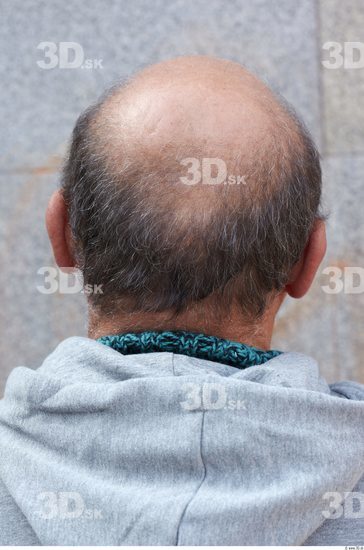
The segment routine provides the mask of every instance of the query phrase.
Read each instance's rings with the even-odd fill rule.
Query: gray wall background
[[[42,266],[54,264],[44,225],[44,213],[48,199],[58,182],[60,162],[77,115],[111,83],[152,62],[182,54],[212,54],[238,61],[247,66],[292,102],[314,135],[322,154],[325,186],[325,205],[332,212],[328,227],[329,247],[323,266],[364,266],[363,178],[364,170],[364,69],[325,69],[320,62],[329,56],[321,47],[327,41],[343,42],[364,40],[364,0],[208,0],[119,0],[92,1],[0,0],[1,52],[0,150],[1,154],[0,201],[0,394],[8,373],[16,365],[38,366],[44,357],[65,337],[86,334],[86,309],[82,295],[42,295],[35,287],[42,282],[36,271]],[[351,378],[364,382],[363,294],[325,294],[320,286],[327,280],[319,274],[309,294],[301,301],[287,301],[279,317],[274,338],[274,347],[305,352],[316,357],[324,374],[329,380]],[[36,63],[45,57],[36,47],[42,41],[80,43],[87,58],[102,59],[103,69],[41,69]]]

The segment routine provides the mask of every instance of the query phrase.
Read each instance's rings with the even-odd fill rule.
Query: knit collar
[[[221,363],[242,369],[251,366],[262,364],[282,353],[276,350],[270,350],[266,351],[240,343],[212,336],[184,331],[148,331],[137,333],[127,333],[115,335],[104,336],[98,339],[99,342],[125,355],[158,352],[170,352]]]

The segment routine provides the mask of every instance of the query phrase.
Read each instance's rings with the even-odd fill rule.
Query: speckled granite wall
[[[39,294],[36,287],[40,282],[37,270],[41,265],[52,265],[52,256],[44,228],[44,212],[48,198],[57,184],[59,167],[75,118],[110,83],[147,64],[179,54],[213,54],[241,62],[254,71],[295,105],[319,144],[323,159],[326,206],[332,211],[328,227],[329,247],[324,266],[364,266],[363,178],[364,170],[364,69],[325,69],[320,61],[328,58],[328,52],[321,48],[326,41],[346,42],[364,40],[364,0],[274,0],[132,0],[78,1],[0,0],[1,48],[0,150],[1,154],[0,195],[0,393],[9,371],[16,365],[37,366],[59,341],[70,335],[86,333],[85,307],[81,296]],[[364,382],[363,294],[325,294],[320,285],[325,281],[320,275],[305,300],[287,302],[278,320],[274,345],[283,349],[292,349],[315,355],[328,379],[351,377]],[[37,45],[43,42],[77,42],[82,46],[86,58],[102,60],[102,68],[43,69],[36,63],[46,59]]]

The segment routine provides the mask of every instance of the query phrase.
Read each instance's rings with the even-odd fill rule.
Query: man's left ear
[[[46,225],[48,234],[51,244],[56,263],[60,268],[75,267],[75,262],[73,256],[73,243],[70,228],[68,222],[68,218],[67,207],[62,194],[58,189],[53,194],[49,202],[46,213]]]
[[[326,238],[326,230],[324,220],[317,220],[315,222],[307,244],[302,257],[299,262],[295,265],[292,271],[290,280],[285,289],[290,296],[298,299],[304,296],[309,290],[319,267],[325,255],[327,243]]]

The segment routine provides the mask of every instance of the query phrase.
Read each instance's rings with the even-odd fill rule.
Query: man
[[[270,346],[275,316],[286,295],[301,299],[309,289],[325,252],[325,227],[320,211],[321,175],[318,154],[309,135],[292,111],[275,97],[263,83],[235,63],[204,57],[180,57],[145,69],[123,86],[114,88],[77,120],[60,190],[53,195],[47,213],[47,227],[58,266],[81,268],[85,285],[103,290],[89,295],[89,338],[72,337],[60,344],[37,371],[17,367],[10,376],[0,408],[0,543],[7,544],[86,545],[241,545],[362,544],[364,537],[363,513],[358,512],[364,472],[364,386],[351,382],[328,385],[320,376],[315,360],[302,354],[273,351]]]

